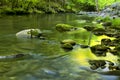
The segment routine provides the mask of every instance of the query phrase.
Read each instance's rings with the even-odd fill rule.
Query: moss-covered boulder
[[[93,30],[93,33],[98,36],[104,35],[105,33],[105,29],[101,28],[97,28]]]
[[[39,29],[25,29],[27,30],[23,30],[21,31],[16,33],[16,37],[19,38],[40,38],[42,35],[42,31]]]
[[[120,56],[120,45],[116,45],[115,48],[110,50],[110,53],[114,55]]]
[[[59,43],[64,44],[70,44],[74,46],[76,43],[74,40],[70,39],[66,39],[62,41]]]
[[[74,29],[74,27],[70,25],[66,24],[57,24],[56,26],[56,30],[60,32],[72,31],[70,30]]]
[[[90,48],[91,52],[95,54],[97,56],[106,56],[106,54],[108,51],[109,49],[110,51],[110,48],[103,45],[94,45],[96,46],[91,46]]]
[[[73,45],[72,45],[68,43],[64,43],[66,44],[62,44],[61,47],[66,50],[72,50],[73,49]]]
[[[61,47],[66,50],[69,51],[67,50],[72,50],[74,48],[72,47],[76,45],[76,42],[74,40],[70,39],[67,39],[60,42],[61,43]]]
[[[102,69],[106,67],[105,64],[106,66],[106,61],[104,60],[89,60],[88,62],[91,66],[89,67],[93,70],[97,70],[95,69],[101,68]]]
[[[112,46],[119,46],[120,42],[120,38],[115,38],[117,39],[112,40],[110,44]]]
[[[104,30],[106,31],[105,34],[106,36],[111,37],[115,37],[118,33],[116,29],[112,29],[111,27],[107,28]]]
[[[112,24],[113,23],[109,21],[107,22],[103,22],[103,24],[102,25],[106,27],[107,26],[111,26]]]
[[[111,42],[111,40],[107,38],[105,38],[101,40],[101,45],[110,46]]]
[[[98,68],[102,70],[102,69],[106,68],[110,69],[107,71],[112,70],[120,70],[119,66],[114,64],[113,62],[106,60],[89,60],[88,63],[90,64],[90,68],[93,70],[99,69]]]
[[[94,26],[84,25],[86,26],[82,27],[88,31],[92,31],[96,28]]]
[[[114,55],[118,55],[119,54],[117,50],[113,49],[112,48],[109,52]]]

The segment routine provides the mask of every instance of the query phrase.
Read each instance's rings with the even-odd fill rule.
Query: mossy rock
[[[107,38],[105,38],[101,40],[101,45],[110,46],[111,42],[111,40]]]
[[[67,43],[63,44],[60,46],[64,49],[68,50],[72,50],[73,48],[73,46],[71,44]]]
[[[74,27],[70,25],[66,24],[57,24],[56,26],[56,30],[60,32],[72,31],[70,30],[74,29]]]
[[[87,25],[86,24],[83,28],[87,30],[88,31],[92,31],[96,28],[95,27]]]
[[[106,28],[105,32],[106,30],[105,35],[111,37],[114,37],[119,33],[115,30],[117,29],[112,29],[110,26],[109,28]]]
[[[106,22],[102,22],[104,23],[102,25],[106,27],[107,26],[111,26],[112,24],[112,22],[110,21]]]
[[[83,48],[89,48],[89,45],[86,45],[80,44],[80,47]]]
[[[116,39],[120,39],[120,30],[119,32],[115,33],[113,37],[118,38]],[[119,41],[120,43],[120,40]]]
[[[97,28],[93,30],[93,33],[98,36],[104,35],[106,31],[104,30],[106,29],[101,28]]]
[[[27,30],[23,30],[17,33],[16,34],[17,38],[40,38],[42,35],[42,33],[40,29],[25,29]]]
[[[106,62],[105,60],[89,60],[88,62],[91,66],[89,67],[93,70],[100,68],[102,69],[105,68]]]
[[[115,48],[111,50],[110,51],[111,54],[115,55],[120,56],[120,46],[118,45],[116,46],[115,47]]]
[[[110,48],[103,45],[97,45],[90,47],[91,52],[95,54],[97,56],[106,56],[106,54],[108,51],[109,49],[110,51]]]
[[[111,48],[110,53],[114,55],[118,55],[119,54],[117,50],[113,49],[112,50]]]
[[[59,43],[64,44],[71,44],[73,46],[77,43],[73,40],[71,39],[67,39],[62,41]]]
[[[112,46],[119,46],[120,42],[120,38],[115,38],[117,39],[112,40],[110,44]]]
[[[112,71],[115,70],[120,70],[120,67],[118,66],[109,66],[108,69]]]

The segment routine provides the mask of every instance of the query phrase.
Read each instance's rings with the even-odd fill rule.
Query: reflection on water
[[[82,50],[79,46],[75,46],[73,50],[67,52],[60,48],[60,42],[64,39],[71,39],[75,40],[78,44],[88,44],[88,40],[90,33],[85,30],[81,30],[64,33],[57,32],[55,29],[55,25],[59,23],[67,23],[77,27],[81,27],[84,25],[83,21],[87,22],[87,24],[91,24],[91,22],[86,20],[89,18],[87,18],[72,14],[55,14],[51,15],[41,14],[43,15],[39,15],[19,16],[5,16],[1,18],[0,19],[0,56],[11,55],[21,53],[27,54],[31,54],[32,56],[31,58],[22,60],[12,61],[0,62],[0,80],[110,80],[110,75],[109,77],[103,76],[99,74],[90,72],[80,69],[80,66],[83,66],[88,67],[89,65],[86,60],[93,59],[108,59],[112,61],[115,61],[117,57],[115,56],[112,57],[108,52],[107,58],[101,57],[103,58],[99,58],[92,54],[89,48],[83,49]],[[32,39],[28,40],[18,39],[14,35],[19,31],[24,29],[28,29],[29,28],[36,28],[41,29],[44,33],[46,37],[46,40]],[[91,43],[93,43],[90,45],[93,45],[97,43],[99,43],[99,39],[96,38],[96,36],[93,36]],[[117,80],[117,78],[111,76],[111,80]],[[94,44],[93,41],[97,41]]]

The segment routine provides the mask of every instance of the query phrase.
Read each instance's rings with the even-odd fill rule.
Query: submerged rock
[[[0,62],[1,62],[4,61],[2,62],[7,61],[11,61],[22,60],[30,58],[32,56],[30,54],[18,53],[20,54],[16,54],[4,56],[0,56]]]
[[[25,29],[27,30],[23,30],[17,33],[16,34],[17,38],[41,38],[42,34],[42,31],[39,29]]]

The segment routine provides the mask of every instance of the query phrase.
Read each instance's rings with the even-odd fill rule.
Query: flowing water
[[[91,24],[91,22],[93,18],[86,17],[73,14],[51,14],[53,15],[45,14],[40,15],[17,16],[4,16],[0,18],[0,56],[5,56],[23,53],[25,54],[29,54],[32,56],[31,57],[20,60],[7,60],[9,59],[4,60],[0,59],[0,80],[119,80],[120,78],[116,76],[101,75],[99,74],[90,72],[83,69],[80,67],[84,67],[89,68],[89,65],[87,61],[90,59],[107,59],[111,61],[115,61],[117,57],[116,56],[110,57],[112,55],[110,54],[109,53],[107,58],[101,57],[97,57],[93,54],[91,52],[89,48],[83,49],[78,45],[73,47],[75,48],[74,49],[70,51],[66,51],[61,48],[60,41],[64,40],[65,39],[71,39],[75,40],[78,44],[86,44],[86,46],[89,42],[88,43],[90,33],[82,29],[78,31],[67,32],[63,33],[59,32],[55,29],[55,25],[59,23],[64,23],[72,25],[76,27],[83,27],[83,25],[87,24]],[[15,34],[20,31],[25,29],[29,29],[30,28],[36,28],[41,29],[41,30],[44,34],[46,38],[45,40],[35,39],[18,39]],[[98,38],[94,36],[91,41],[91,45],[93,45],[97,43],[99,43],[100,38]]]

